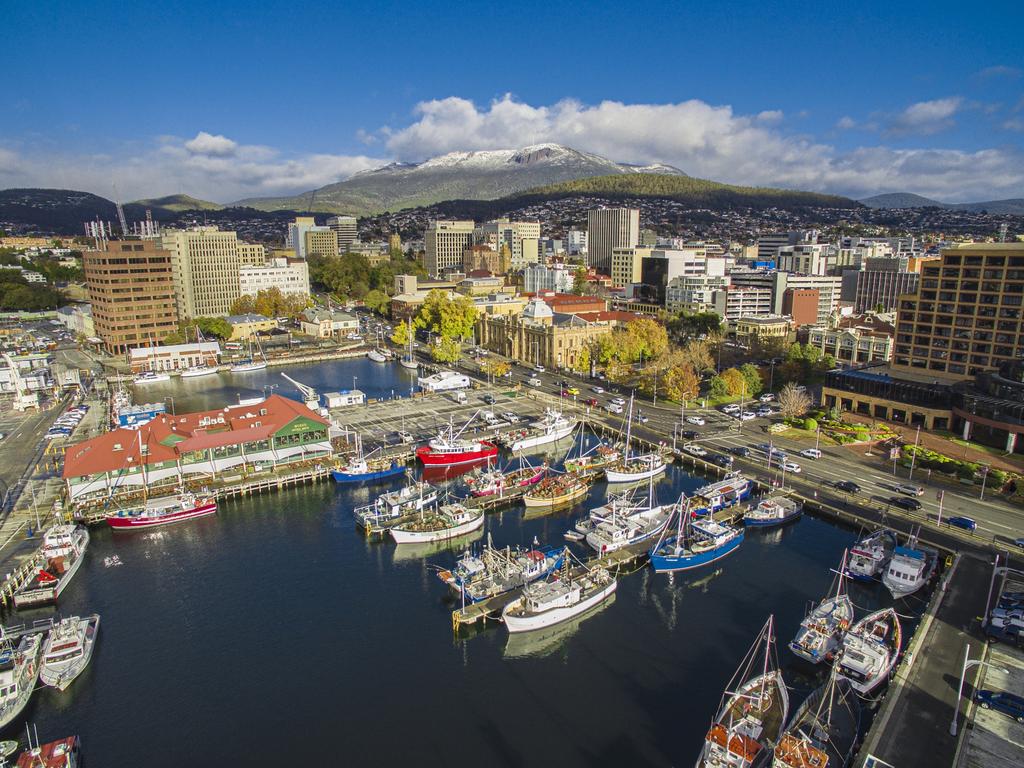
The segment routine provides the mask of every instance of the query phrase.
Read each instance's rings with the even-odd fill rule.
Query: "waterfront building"
[[[335,252],[341,254],[348,252],[350,248],[358,239],[358,222],[356,217],[344,215],[330,217],[326,220],[326,224],[336,235]],[[398,248],[401,249],[401,242],[399,237],[398,244]]]
[[[819,349],[824,354],[832,355],[838,363],[851,366],[877,362],[888,362],[891,358],[895,333],[894,316],[871,313],[849,316],[833,315],[826,326],[815,325],[806,329],[807,343]]]
[[[84,252],[83,259],[85,281],[90,300],[94,332],[102,341],[107,352],[118,355],[136,347],[149,345],[176,331],[179,316],[172,262],[173,254],[153,240],[102,241],[102,249]]]
[[[171,372],[199,367],[210,367],[218,365],[221,350],[218,342],[213,341],[184,344],[134,348],[129,351],[129,362],[133,373],[150,372]]]
[[[612,263],[612,251],[616,248],[636,248],[639,240],[639,209],[629,208],[612,208],[588,210],[587,249],[587,265],[609,275]]]
[[[283,294],[309,296],[310,290],[308,263],[303,260],[288,260],[284,258],[274,258],[264,265],[258,266],[241,266],[239,273],[239,285],[241,295],[256,296],[259,291],[277,288]]]
[[[183,322],[199,317],[227,316],[231,305],[240,295],[239,278],[241,263],[236,232],[221,231],[216,227],[196,227],[188,230],[163,230],[161,237],[162,247],[170,251],[178,318]]]
[[[651,255],[651,247],[612,248],[610,276],[612,287],[620,287],[641,282],[642,276],[642,260]]]
[[[277,319],[267,317],[261,314],[253,313],[229,316],[225,319],[232,325],[231,341],[250,339],[260,333],[268,332],[277,328]]]
[[[196,487],[215,481],[225,472],[239,473],[311,459],[328,458],[332,452],[329,434],[329,422],[299,402],[277,395],[273,395],[259,403],[231,406],[215,410],[175,415],[161,414],[137,429],[118,429],[69,447],[65,455],[63,477],[70,500],[74,502],[123,494],[172,492],[181,486]]]
[[[308,308],[300,316],[300,327],[303,334],[320,338],[331,338],[358,332],[359,328],[358,318],[348,313],[332,309]]]
[[[474,222],[465,220],[436,220],[430,222],[425,232],[425,244],[424,267],[430,276],[437,277],[453,267],[461,267],[466,249],[473,244]]]

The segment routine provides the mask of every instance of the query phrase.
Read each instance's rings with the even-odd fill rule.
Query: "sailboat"
[[[405,368],[415,371],[418,369],[418,363],[413,353],[414,335],[411,318],[407,320],[407,350],[400,360],[400,365]]]
[[[816,665],[826,659],[831,660],[839,649],[843,636],[853,620],[854,610],[852,602],[845,591],[845,576],[847,552],[844,550],[840,568],[836,573],[835,590],[834,594],[830,594],[814,607],[802,622],[796,636],[789,644],[790,650],[800,657]]]
[[[606,468],[606,478],[609,483],[629,483],[647,479],[664,473],[666,469],[665,462],[659,453],[655,452],[639,455],[631,456],[631,432],[634,398],[632,394],[630,398],[624,459]]]
[[[845,768],[852,757],[860,729],[861,709],[858,698],[848,683],[832,671],[827,681],[804,701],[788,725],[775,751],[772,768]]]
[[[743,542],[745,533],[743,528],[718,522],[710,518],[695,520],[690,508],[691,500],[681,495],[673,514],[678,520],[674,534],[670,519],[657,542],[650,551],[650,562],[656,573],[672,572],[693,569],[716,561],[735,551]]]
[[[180,374],[182,378],[194,378],[201,377],[218,373],[218,366],[210,366],[206,364],[204,356],[202,361],[199,365],[183,369]],[[196,341],[197,345],[202,344],[204,340],[200,329],[197,324],[195,328],[196,332]]]
[[[231,365],[230,372],[235,373],[244,373],[267,369],[267,362],[260,347],[258,339],[256,339],[256,350],[259,357],[253,356],[253,341],[254,335],[249,338],[248,349],[249,353],[248,357]]]
[[[143,384],[169,381],[170,375],[163,371],[156,371],[152,369],[153,360],[155,356],[155,347],[152,338],[150,338],[149,369],[142,372],[135,376],[133,380],[133,384]]]
[[[377,328],[376,346],[367,353],[367,357],[374,362],[385,363],[388,361],[390,356],[388,351],[382,346],[381,337],[381,329]]]
[[[902,631],[897,612],[892,608],[885,608],[866,616],[854,624],[843,639],[842,648],[837,658],[835,667],[839,675],[848,681],[859,694],[868,695],[886,681],[894,668],[902,647]]]
[[[697,763],[698,768],[757,768],[766,764],[773,749],[781,737],[789,713],[789,696],[774,651],[773,616],[770,615],[766,623],[724,692],[719,710],[707,733],[700,758]]]

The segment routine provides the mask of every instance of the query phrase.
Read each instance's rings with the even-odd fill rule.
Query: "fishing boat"
[[[625,516],[637,510],[640,504],[635,497],[635,487],[616,493],[611,493],[605,504],[592,508],[589,512],[574,523],[574,527],[564,534],[565,538],[572,541],[582,541],[602,523],[617,516]]]
[[[655,452],[635,456],[631,455],[631,430],[634,398],[631,394],[627,422],[627,432],[625,440],[625,450],[623,458],[619,461],[605,468],[606,478],[609,483],[632,483],[660,475],[666,471],[666,465],[661,455]]]
[[[45,684],[63,691],[83,672],[91,660],[100,622],[100,616],[95,614],[87,617],[71,617],[60,620],[49,632],[43,647],[42,664],[40,679]]]
[[[59,740],[32,746],[31,740],[28,748],[19,755],[13,768],[81,768],[84,764],[81,748],[80,738],[76,736],[70,736]]]
[[[837,677],[833,671],[826,682],[810,694],[797,710],[775,749],[772,768],[845,768],[852,759],[860,729],[861,707],[857,696],[846,681]]]
[[[785,496],[775,496],[762,500],[753,508],[746,511],[743,517],[744,525],[751,527],[769,527],[782,525],[797,519],[802,515],[803,507],[801,502]]]
[[[565,556],[564,550],[560,548],[542,550],[507,547],[503,549],[495,548],[488,537],[488,542],[479,554],[467,552],[460,558],[453,569],[440,571],[439,578],[457,594],[464,594],[466,600],[475,603],[520,587],[545,577],[561,566]]]
[[[438,490],[424,482],[415,482],[396,490],[381,494],[373,503],[354,509],[353,513],[357,523],[362,527],[378,524],[414,513],[434,504],[438,498]]]
[[[695,519],[689,508],[693,501],[682,496],[675,506],[672,518],[677,521],[673,528],[671,519],[650,551],[650,563],[656,573],[683,571],[707,565],[729,555],[741,545],[745,536],[743,528],[722,523],[709,519]]]
[[[704,486],[696,490],[693,495],[693,514],[698,515],[707,515],[719,510],[735,505],[749,496],[753,488],[751,481],[739,473],[730,473],[720,480]]]
[[[500,496],[514,489],[523,488],[537,484],[546,474],[549,465],[544,463],[536,467],[525,465],[516,469],[508,470],[491,469],[476,477],[470,478],[466,481],[472,496],[479,497],[496,495]]]
[[[701,755],[697,763],[698,768],[759,768],[766,765],[775,746],[781,737],[789,712],[789,696],[774,653],[773,616],[769,616],[765,625],[724,692],[719,709],[706,735]]]
[[[567,458],[564,463],[566,471],[575,473],[602,470],[619,461],[623,455],[618,449],[600,443],[593,451],[573,458]]]
[[[531,657],[536,658],[547,656],[561,648],[567,640],[576,634],[583,623],[614,605],[617,595],[613,593],[595,606],[580,614],[546,629],[527,632],[510,633],[502,656],[507,659]]]
[[[248,356],[245,358],[232,364],[229,369],[231,373],[246,373],[266,369],[267,367],[267,362],[260,347],[258,339],[255,339],[256,345],[256,354],[253,353],[253,336],[250,336],[248,344]]]
[[[182,522],[214,514],[218,511],[215,499],[210,496],[198,496],[191,492],[182,492],[174,496],[164,497],[149,500],[144,506],[118,510],[107,515],[105,519],[108,525],[116,531],[136,530]]]
[[[456,432],[451,422],[446,430],[442,431],[426,445],[416,449],[417,458],[426,466],[446,466],[476,462],[497,456],[498,448],[494,443],[484,440],[472,440],[460,437],[473,420],[472,417],[463,427]]]
[[[893,608],[884,608],[866,616],[853,625],[843,639],[841,650],[837,657],[835,667],[839,675],[847,681],[861,695],[869,695],[888,679],[898,660],[902,645],[902,630],[898,615]]]
[[[851,549],[847,569],[847,576],[852,579],[867,582],[877,580],[880,574],[884,571],[894,552],[897,542],[896,534],[892,531],[887,529],[878,529],[862,539]]]
[[[918,545],[918,536],[915,532],[909,539],[906,546],[896,546],[882,578],[883,583],[894,598],[905,597],[916,592],[926,585],[934,574],[937,566],[938,553],[935,549]]]
[[[4,727],[20,714],[28,702],[34,690],[40,671],[40,659],[43,643],[42,634],[24,634],[15,646],[10,638],[0,637],[0,728]]]
[[[511,444],[511,451],[518,453],[562,440],[574,432],[577,425],[577,420],[566,418],[560,411],[550,408],[546,408],[543,416],[532,424],[528,433]]]
[[[603,555],[620,549],[661,535],[674,511],[674,505],[660,505],[655,503],[654,490],[654,479],[649,478],[649,493],[646,503],[637,504],[620,515],[618,509],[614,509],[611,517],[598,523],[585,537],[586,543],[593,549]]]
[[[332,470],[331,475],[336,482],[344,484],[366,482],[375,482],[405,474],[405,467],[394,460],[371,460],[363,454],[361,438],[357,436],[356,443],[356,456],[344,466]]]
[[[42,546],[39,551],[43,562],[35,573],[14,592],[14,606],[19,608],[56,602],[81,566],[90,540],[89,532],[85,527],[72,524],[59,524],[48,529],[44,534]]]
[[[405,368],[414,371],[418,370],[418,363],[413,352],[414,346],[414,335],[412,326],[411,318],[407,320],[407,335],[408,339],[406,352],[402,356],[400,360],[400,365]]]
[[[528,632],[549,627],[571,619],[597,606],[614,594],[617,583],[615,579],[607,570],[600,568],[590,569],[580,576],[572,576],[570,563],[567,559],[559,572],[560,577],[532,583],[523,588],[522,594],[503,609],[502,618],[508,631],[512,633]]]
[[[436,513],[427,513],[422,509],[419,518],[397,525],[391,529],[391,535],[396,543],[421,543],[441,541],[463,535],[482,527],[484,523],[484,510],[479,508],[471,509],[459,503],[451,503],[439,507]]]
[[[573,474],[551,474],[529,488],[522,498],[526,508],[551,508],[572,503],[586,496],[589,489],[589,483],[583,477]]]
[[[135,376],[132,382],[137,385],[169,381],[170,375],[164,372],[150,371],[144,371]]]
[[[827,660],[831,661],[840,647],[844,635],[852,623],[854,614],[853,604],[845,590],[845,574],[846,554],[844,550],[842,563],[834,581],[835,589],[810,611],[801,623],[800,628],[794,638],[789,644],[790,650],[801,658],[813,664]]]

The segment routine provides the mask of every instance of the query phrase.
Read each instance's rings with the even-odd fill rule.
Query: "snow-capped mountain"
[[[678,169],[664,164],[636,165],[616,162],[600,156],[555,144],[539,144],[520,148],[447,153],[419,163],[394,163],[356,174],[345,180],[316,190],[287,198],[257,198],[239,201],[238,205],[246,205],[266,210],[306,208],[312,198],[314,210],[364,214],[420,206],[453,199],[494,199],[534,187],[595,176],[632,173],[686,175]]]

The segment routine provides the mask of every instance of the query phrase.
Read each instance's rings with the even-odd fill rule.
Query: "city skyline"
[[[569,5],[519,3],[514,10],[450,6],[386,4],[369,8],[308,4],[302,9],[270,1],[255,8],[229,2],[213,8],[185,2],[171,9],[144,3],[128,11],[103,2],[86,8],[41,3],[12,9],[9,25],[20,45],[9,63],[8,118],[0,135],[0,186],[56,186],[130,198],[185,193],[219,202],[309,190],[392,161],[417,162],[451,151],[473,151],[554,142],[624,162],[673,164],[691,175],[732,183],[828,191],[857,197],[904,190],[951,202],[1024,196],[1024,44],[1012,34],[1021,12],[1008,4],[1003,24],[954,5],[920,14],[915,3],[897,9],[868,4],[851,13],[796,1],[769,9],[748,3],[714,10],[659,3],[579,9]],[[622,35],[654,21],[659,36]],[[483,33],[504,26],[519,32],[496,37]]]

